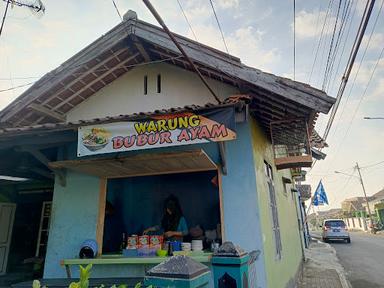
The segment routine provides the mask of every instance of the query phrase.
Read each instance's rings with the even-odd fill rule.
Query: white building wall
[[[127,73],[107,86],[97,92],[92,96],[77,106],[67,114],[67,121],[87,120],[100,117],[111,116],[141,112],[149,112],[159,109],[175,107],[181,107],[192,104],[203,105],[207,103],[217,103],[213,97],[196,74],[170,64],[162,63],[154,64],[137,67]],[[209,79],[212,88],[221,99],[224,99],[239,92],[237,88],[214,80]],[[148,94],[144,96],[144,78],[145,74],[148,78]],[[161,74],[161,93],[157,93],[157,75]]]
[[[368,230],[367,223],[367,219],[363,217],[351,217],[349,218],[345,218],[344,220],[348,228],[348,229],[355,230],[366,231]]]

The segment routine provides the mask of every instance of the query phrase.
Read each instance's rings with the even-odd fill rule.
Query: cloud
[[[371,91],[369,94],[368,96],[367,94],[368,101],[371,100],[375,101],[377,100],[381,100],[383,99],[384,91],[384,78],[380,77],[375,83],[371,83],[372,90]]]
[[[372,72],[377,62],[377,60],[369,60],[362,62],[362,63],[356,79],[356,84],[361,86],[364,87],[368,82],[372,74]],[[373,76],[373,81],[374,81],[382,76],[383,76],[384,70],[384,58],[383,58],[379,60],[379,61],[376,68],[375,73]],[[358,70],[361,62],[357,62],[354,66],[351,73],[352,77],[354,78],[356,73]],[[374,84],[375,83],[371,83],[370,85]]]
[[[201,19],[206,19],[212,16],[212,12],[211,8],[206,5],[194,5],[192,6],[186,8],[188,9],[184,9],[185,13],[186,14],[189,21],[192,22],[201,22]]]
[[[277,48],[269,49],[264,49],[262,46],[264,33],[260,30],[256,30],[251,26],[243,27],[236,30],[228,35],[225,35],[225,39],[228,47],[229,53],[242,59],[240,60],[247,65],[266,71],[271,71],[271,66],[279,61],[281,57],[280,52]],[[198,37],[200,42],[225,52],[225,48],[219,31],[216,27],[211,25],[205,26],[200,25],[193,28]],[[189,32],[188,37],[192,37],[191,32]]]
[[[371,39],[369,43],[368,49],[371,50],[376,50],[381,49],[383,48],[384,38],[384,34],[382,33],[373,33]],[[364,35],[362,42],[362,46],[360,46],[365,48],[368,43],[369,37],[370,36]]]
[[[306,38],[312,38],[320,35],[323,25],[324,21],[327,16],[325,11],[320,12],[316,10],[312,12],[308,12],[303,10],[296,14],[295,18],[296,22],[296,36],[303,39]],[[330,18],[328,15],[327,23],[334,23],[335,17],[331,16]],[[326,29],[327,27],[324,28],[323,35],[332,33],[332,29]],[[291,25],[293,31],[293,22]]]
[[[248,27],[242,28],[237,29],[229,39],[228,44],[230,52],[242,58],[242,61],[248,65],[261,69],[265,71],[270,71],[270,65],[279,61],[280,57],[280,53],[278,48],[267,49],[263,49],[261,45],[264,34],[261,30],[255,30],[253,27],[249,26]]]
[[[220,8],[224,9],[235,8],[239,6],[239,0],[220,0],[216,1],[216,2]]]

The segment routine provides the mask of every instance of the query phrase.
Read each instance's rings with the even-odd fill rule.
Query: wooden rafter
[[[48,103],[53,100],[51,99],[57,98],[61,101],[63,101],[64,100],[57,96],[67,90],[71,91],[73,93],[74,90],[71,87],[77,82],[81,81],[85,78],[91,73],[93,73],[111,60],[117,56],[115,55],[120,55],[127,52],[127,48],[122,48],[115,52],[111,49],[111,55],[102,61],[93,66],[93,67],[89,69],[86,63],[83,67],[87,68],[87,73],[84,73],[74,79],[64,86],[62,82],[58,83],[62,85],[58,91],[49,97],[39,104],[50,107],[51,108]],[[14,126],[19,126],[24,120],[31,116],[31,112],[29,112],[23,117],[22,117],[16,121],[12,121]],[[44,117],[40,117],[38,120],[34,121],[33,125],[34,124],[41,122],[40,121],[44,119]],[[69,103],[67,103],[67,105],[72,105]],[[78,97],[82,97],[79,94]],[[82,68],[78,69],[79,70]]]
[[[65,115],[63,115],[45,107],[42,105],[31,103],[29,106],[29,108],[36,112],[37,112],[40,114],[42,114],[60,122],[65,122],[66,118]]]
[[[131,37],[134,39],[134,44],[137,49],[143,57],[147,63],[151,61],[151,57],[150,56],[146,50],[143,46],[142,42],[135,36]]]
[[[90,82],[85,86],[83,87],[74,94],[67,98],[63,101],[57,105],[52,108],[56,110],[58,109],[76,97],[93,85],[99,81],[98,77],[97,79],[94,80]],[[138,53],[135,54],[128,58],[124,61],[120,62],[120,63],[104,73],[100,75],[100,78],[102,78],[106,75],[121,68],[133,59],[137,57],[140,54]]]
[[[53,95],[45,100],[42,104],[44,105],[47,104],[54,98],[58,95],[72,87],[74,83],[80,81],[86,77],[91,73],[95,73],[94,72],[102,67],[111,60],[116,57],[113,53],[111,55],[102,61],[92,67],[93,68],[88,69],[86,73],[84,73],[63,87]],[[121,54],[127,51],[127,49],[123,48],[118,51],[118,54]]]
[[[22,147],[18,149],[23,152],[27,152],[31,154],[32,156],[57,175],[61,186],[65,186],[66,184],[65,170],[63,169],[52,169],[49,165],[50,161],[40,150],[28,147]]]

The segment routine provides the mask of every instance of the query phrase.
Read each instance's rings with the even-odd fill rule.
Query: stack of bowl
[[[192,246],[191,244],[192,251],[202,251],[203,249],[203,245],[202,240],[192,240]]]
[[[186,252],[190,252],[191,250],[191,243],[185,242],[184,241],[181,245],[182,251]]]

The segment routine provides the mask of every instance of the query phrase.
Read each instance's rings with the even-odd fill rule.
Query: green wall
[[[286,287],[294,287],[295,277],[300,265],[302,259],[301,238],[298,229],[297,213],[295,203],[297,200],[297,194],[290,191],[290,185],[287,185],[287,192],[285,195],[282,177],[291,178],[289,169],[279,171],[275,170],[273,152],[271,144],[267,139],[256,121],[252,120],[251,126],[253,150],[257,181],[257,188],[260,219],[261,223],[264,252],[264,258],[267,281],[267,287],[279,288]],[[282,245],[282,256],[280,260],[276,259],[275,252],[275,242],[272,229],[272,216],[269,204],[270,202],[267,181],[264,172],[264,161],[267,161],[273,168],[275,190]]]

